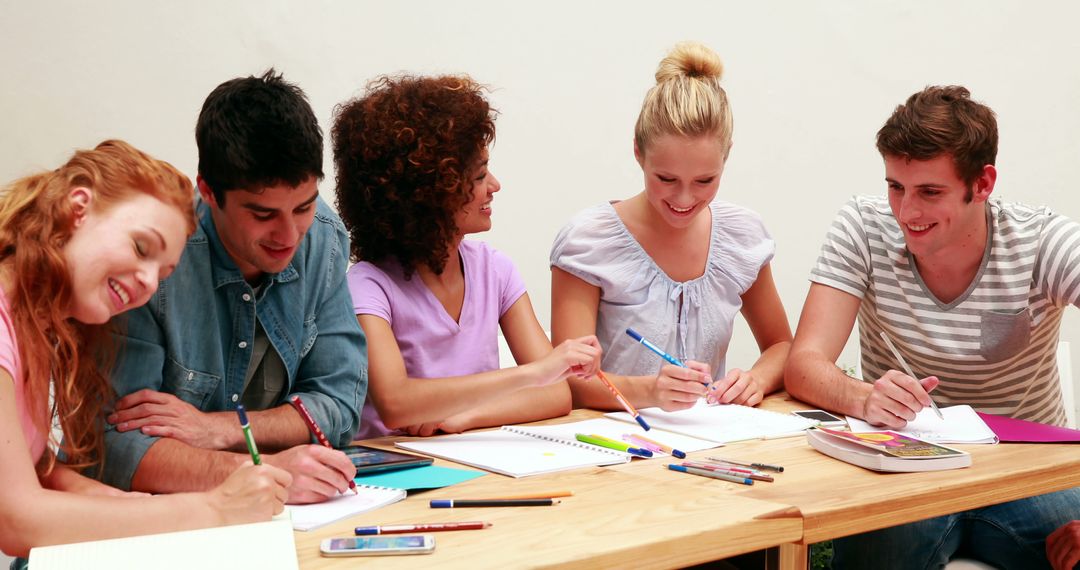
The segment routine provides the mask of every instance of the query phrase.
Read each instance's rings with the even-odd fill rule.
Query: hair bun
[[[718,54],[700,42],[688,41],[677,44],[660,63],[656,72],[655,78],[658,84],[683,76],[691,78],[705,78],[719,81],[723,72],[723,64]]]

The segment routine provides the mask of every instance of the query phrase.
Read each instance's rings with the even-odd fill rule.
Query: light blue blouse
[[[665,362],[625,334],[626,328],[633,328],[647,339],[681,360],[692,359],[710,364],[715,379],[725,374],[725,356],[731,337],[735,316],[742,306],[741,296],[753,285],[761,268],[770,262],[776,246],[756,212],[726,202],[715,201],[711,204],[712,231],[707,264],[702,276],[686,282],[674,282],[653,260],[630,233],[609,202],[595,206],[578,213],[557,235],[550,256],[551,264],[601,289],[596,333],[604,351],[602,365],[605,370],[624,375],[655,375]]]

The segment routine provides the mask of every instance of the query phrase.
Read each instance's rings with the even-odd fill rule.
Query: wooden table
[[[691,565],[799,541],[803,534],[800,514],[787,505],[736,495],[722,485],[702,487],[690,477],[673,477],[659,485],[650,478],[606,468],[591,468],[516,479],[492,474],[446,488],[414,495],[402,502],[311,531],[295,533],[300,568],[343,568],[358,565],[374,568],[486,568],[603,567],[670,568]],[[354,526],[468,520],[491,521],[493,526],[485,530],[435,533],[437,547],[432,555],[328,558],[319,556],[319,544],[323,538],[351,536]],[[551,507],[429,509],[430,499],[489,497],[553,490],[571,490],[574,495]],[[558,421],[575,421],[598,415],[594,412],[580,410]],[[364,443],[385,446],[390,440],[384,438]],[[652,470],[660,471],[658,462],[651,462]]]
[[[681,476],[703,489],[722,489],[732,495],[792,505],[802,513],[805,535],[795,544],[781,546],[781,564],[793,568],[805,567],[807,545],[817,542],[938,516],[1080,486],[1080,448],[1066,444],[1012,444],[955,446],[973,454],[973,466],[964,469],[917,473],[878,473],[827,457],[809,446],[803,436],[776,440],[739,442],[715,449],[691,454],[692,459],[718,455],[785,466],[785,472],[776,476],[774,483],[758,483],[750,487],[698,477]],[[679,474],[664,473],[643,461],[611,468],[664,483]],[[767,399],[762,407],[783,412],[807,407],[780,393]]]

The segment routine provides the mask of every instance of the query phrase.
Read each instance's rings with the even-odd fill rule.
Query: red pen
[[[289,400],[311,432],[313,433],[320,444],[327,448],[334,449],[307,409],[298,395],[292,395]],[[351,478],[348,485],[354,493],[358,493],[355,481]]]
[[[356,527],[354,531],[356,536],[388,534],[394,534],[418,532],[448,531],[459,530],[477,530],[487,528],[493,525],[489,522],[470,521],[468,522],[430,523],[414,524],[386,525],[364,527]]]

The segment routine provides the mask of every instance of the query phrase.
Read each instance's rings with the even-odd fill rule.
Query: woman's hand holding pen
[[[711,378],[710,365],[689,359],[684,367],[666,364],[662,367],[653,386],[653,393],[652,398],[655,405],[666,411],[676,411],[692,407],[697,400],[707,392],[706,387]]]
[[[548,356],[527,365],[535,371],[532,377],[536,386],[544,386],[574,376],[582,378],[592,377],[599,370],[602,352],[599,342],[593,334],[561,342]]]
[[[266,521],[282,511],[288,498],[287,488],[292,482],[292,477],[287,471],[265,464],[256,466],[249,463],[235,471],[220,485],[205,494],[209,506],[219,518],[222,525],[236,524]]]
[[[756,375],[751,371],[746,371],[736,368],[730,370],[724,377],[711,383],[708,388],[707,401],[711,404],[735,404],[749,406],[754,406],[761,402],[764,396],[764,389]]]

